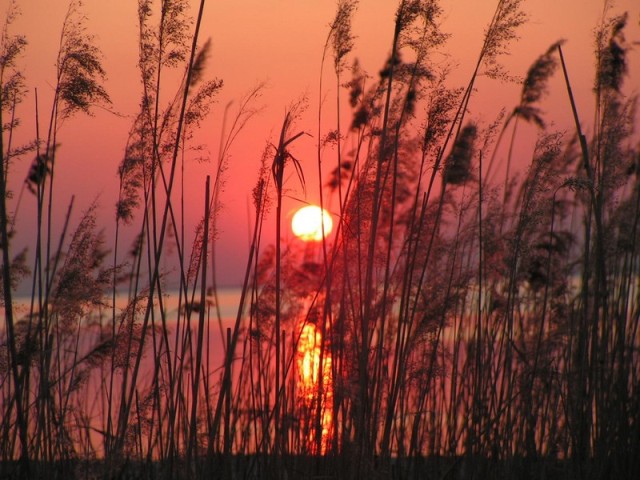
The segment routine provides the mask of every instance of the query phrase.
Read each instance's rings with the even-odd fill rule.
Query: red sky
[[[326,69],[326,87],[320,95],[318,83],[322,50],[335,10],[335,2],[327,0],[209,0],[206,5],[200,39],[212,38],[213,46],[207,73],[226,82],[214,110],[198,136],[214,159],[217,155],[223,106],[238,99],[260,82],[268,83],[256,106],[264,107],[239,136],[231,154],[220,218],[218,282],[224,284],[238,283],[244,270],[248,240],[247,209],[265,141],[276,137],[288,104],[306,94],[309,106],[297,126],[315,135],[302,137],[293,149],[307,176],[307,202],[317,202],[318,193],[314,147],[319,97],[336,98],[331,69]],[[99,194],[100,220],[110,242],[114,223],[114,206],[117,196],[117,170],[141,94],[137,62],[137,32],[136,1],[84,0],[88,29],[103,52],[108,78],[105,85],[118,116],[98,109],[92,118],[80,114],[66,123],[60,133],[60,147],[57,166],[57,225],[61,225],[71,194],[76,194],[75,221],[85,206]],[[557,39],[567,39],[564,51],[581,115],[587,124],[593,116],[591,89],[593,84],[593,31],[602,15],[603,2],[592,0],[536,0],[523,3],[530,20],[520,31],[520,39],[511,45],[511,54],[502,61],[512,75],[523,76],[531,62]],[[30,93],[17,114],[22,118],[21,139],[34,139],[33,88],[38,88],[40,112],[49,112],[58,42],[58,38],[68,2],[60,0],[18,0],[23,15],[12,25],[12,32],[25,34],[29,45],[21,61]],[[482,43],[483,31],[490,20],[497,1],[457,0],[443,2],[442,29],[453,35],[442,53],[433,57],[435,61],[453,61],[457,66],[450,78],[451,85],[466,85]],[[354,22],[356,45],[351,57],[358,57],[365,70],[375,77],[390,50],[396,2],[389,0],[361,0]],[[489,124],[501,107],[512,108],[518,101],[520,86],[482,80],[470,106],[472,115]],[[215,163],[197,164],[191,160],[187,201],[190,207],[185,219],[187,233],[193,230],[202,213],[204,175],[214,172]],[[551,84],[552,93],[542,106],[558,128],[571,128],[570,111],[559,75]],[[33,198],[25,192],[18,218],[14,249],[33,240]],[[630,12],[627,42],[640,42],[640,2],[634,0],[612,2],[612,13]],[[17,196],[32,159],[27,156],[10,167],[11,184]],[[640,44],[629,55],[630,78],[640,79]],[[294,177],[288,182],[292,195],[303,196]],[[291,200],[284,207],[289,219],[297,204]],[[328,100],[324,116],[332,117],[332,100]],[[1,19],[9,2],[0,0]],[[191,0],[194,14],[198,2]],[[130,240],[138,225],[128,233]],[[348,115],[345,111],[344,124],[348,124]]]

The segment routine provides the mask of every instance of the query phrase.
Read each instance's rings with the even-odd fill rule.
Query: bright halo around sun
[[[328,212],[315,205],[309,205],[299,209],[293,216],[291,226],[293,233],[300,239],[305,242],[314,241],[321,241],[323,234],[323,223],[324,225],[324,235],[326,236],[331,232],[333,224],[331,217]]]

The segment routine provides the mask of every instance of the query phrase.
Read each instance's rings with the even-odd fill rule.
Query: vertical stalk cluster
[[[61,121],[107,101],[100,56],[73,1],[62,30],[49,128],[41,140],[36,112],[36,141],[18,148],[13,144],[18,108],[26,92],[16,62],[27,41],[8,32],[16,10],[7,15],[0,53],[0,236],[4,322],[0,339],[0,476],[18,477],[289,478],[296,476],[343,478],[443,478],[450,476],[489,478],[633,478],[640,473],[639,314],[638,294],[640,194],[635,99],[625,97],[627,16],[605,19],[596,32],[595,123],[588,129],[572,95],[570,64],[559,41],[538,57],[525,75],[517,106],[488,126],[471,114],[481,74],[497,80],[508,77],[499,60],[525,20],[520,0],[498,0],[466,86],[452,88],[438,56],[448,37],[441,29],[442,10],[437,0],[399,0],[387,63],[373,79],[354,60],[350,80],[344,82],[355,39],[350,28],[359,3],[339,0],[321,59],[319,95],[325,99],[324,73],[331,55],[335,84],[335,125],[319,107],[316,156],[321,207],[333,209],[337,227],[318,244],[285,241],[283,207],[294,176],[306,192],[303,165],[294,155],[310,141],[296,125],[302,120],[303,100],[288,108],[277,141],[266,144],[254,190],[250,248],[234,318],[225,326],[216,285],[215,242],[229,152],[236,137],[255,113],[260,86],[243,98],[234,120],[225,119],[215,173],[203,182],[203,211],[190,252],[186,246],[184,190],[189,183],[188,159],[194,133],[209,112],[223,82],[204,78],[210,43],[199,41],[204,1],[192,19],[185,2],[138,0],[139,63],[142,97],[118,171],[120,182],[112,260],[109,265],[94,203],[85,210],[73,231],[73,201],[60,227],[55,225],[54,175]],[[28,275],[26,255],[12,251],[13,217],[8,179],[14,159],[26,154],[36,154],[25,186],[33,193],[37,217],[29,313],[19,316],[12,292],[20,276]],[[550,130],[542,106],[549,80],[561,66],[576,134]],[[537,129],[536,145],[528,153],[515,146],[529,123]],[[130,252],[123,255],[120,238],[128,228],[138,232]],[[175,263],[178,291],[169,291],[165,265]],[[265,245],[262,228],[268,222],[275,224],[275,245]],[[344,122],[348,104],[353,121]]]

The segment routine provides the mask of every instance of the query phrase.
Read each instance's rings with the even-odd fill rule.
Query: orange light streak
[[[331,356],[326,348],[323,355],[321,351],[322,341],[322,335],[313,324],[305,324],[302,328],[297,350],[298,381],[297,396],[303,411],[307,413],[302,420],[301,434],[305,436],[302,440],[307,443],[312,453],[317,453],[316,440],[316,430],[315,421],[318,402],[320,402],[321,414],[320,424],[321,432],[321,440],[320,453],[324,454],[328,447],[333,425],[333,421],[331,407],[333,395],[333,390],[331,382]],[[322,372],[322,388],[320,384],[320,372]]]

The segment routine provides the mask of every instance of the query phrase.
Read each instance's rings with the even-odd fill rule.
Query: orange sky
[[[222,284],[237,284],[244,270],[248,232],[247,207],[265,142],[277,135],[286,106],[306,93],[309,107],[297,126],[315,135],[297,140],[294,150],[305,171],[308,185],[307,200],[314,203],[318,197],[314,148],[319,95],[318,80],[322,48],[335,11],[334,0],[208,0],[200,39],[212,38],[213,48],[207,74],[223,79],[225,85],[214,110],[198,136],[214,159],[218,149],[222,111],[227,102],[236,100],[261,81],[268,83],[258,104],[265,108],[243,131],[232,150],[220,220],[218,281]],[[137,69],[136,4],[135,0],[85,0],[84,9],[88,18],[87,26],[102,50],[108,77],[106,84],[116,115],[96,109],[94,117],[79,115],[66,123],[60,133],[61,147],[56,168],[58,225],[72,194],[76,194],[75,220],[96,195],[100,196],[101,225],[108,233],[114,229],[114,206],[117,196],[117,173],[132,120],[137,111],[141,91]],[[593,82],[592,33],[602,13],[602,2],[593,0],[533,0],[524,3],[531,20],[520,31],[520,40],[511,45],[511,55],[502,60],[512,75],[523,76],[531,62],[557,39],[568,39],[564,50],[580,112],[586,123],[592,118],[591,89]],[[49,112],[58,39],[67,4],[64,0],[18,0],[23,14],[13,26],[13,32],[26,35],[29,45],[21,61],[30,91],[37,87],[41,112]],[[450,77],[452,84],[466,85],[482,42],[482,35],[497,2],[492,0],[453,0],[444,2],[443,29],[453,35],[442,54],[432,57],[437,61],[453,60],[458,66]],[[353,22],[357,40],[353,54],[370,74],[376,76],[390,49],[396,2],[389,0],[362,0]],[[511,108],[518,102],[519,86],[482,81],[470,106],[472,116],[489,123],[501,107]],[[214,163],[201,165],[190,162],[188,204],[192,206],[185,219],[187,232],[192,231],[201,215],[205,174],[214,172]],[[552,93],[542,107],[559,128],[571,128],[570,111],[559,75],[551,84]],[[14,250],[33,239],[33,199],[26,192],[18,219]],[[640,3],[636,0],[615,1],[613,12],[630,11],[627,41],[640,41]],[[31,92],[18,113],[22,120],[21,139],[34,139],[34,104]],[[26,157],[11,167],[11,184],[17,193],[32,160]],[[640,44],[629,56],[631,78],[640,79]],[[327,68],[324,95],[333,100],[335,93],[332,72]],[[289,181],[292,195],[303,196],[294,177]],[[284,207],[289,219],[297,204],[290,200]],[[4,17],[9,0],[0,0],[0,18]],[[331,99],[326,105],[326,119],[332,116]],[[191,0],[194,11],[198,2]],[[343,124],[348,124],[347,112]]]

